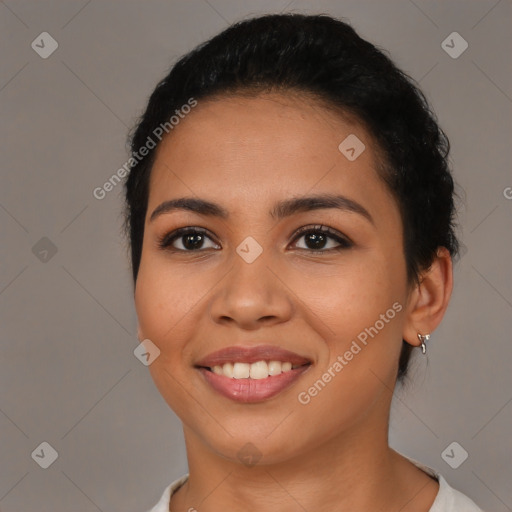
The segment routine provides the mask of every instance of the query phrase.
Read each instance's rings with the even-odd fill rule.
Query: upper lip
[[[260,361],[273,361],[290,362],[294,365],[302,365],[311,363],[310,360],[296,353],[271,345],[260,345],[255,347],[232,346],[211,353],[196,363],[196,366],[210,368],[217,365],[222,365],[229,362],[234,363],[234,362],[253,363]]]

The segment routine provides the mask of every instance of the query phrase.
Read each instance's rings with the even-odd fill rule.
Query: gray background
[[[2,52],[0,73],[1,163],[0,196],[0,508],[3,512],[108,511],[145,511],[157,501],[164,487],[187,470],[180,423],[154,387],[148,369],[133,356],[138,343],[129,263],[121,234],[121,184],[100,201],[92,195],[128,158],[124,139],[155,85],[178,56],[235,21],[251,14],[284,11],[326,13],[348,18],[362,36],[389,51],[397,64],[421,83],[452,143],[452,159],[463,202],[460,215],[465,251],[455,270],[456,285],[447,316],[432,338],[426,358],[416,357],[411,387],[395,391],[390,439],[394,449],[436,468],[455,486],[489,511],[512,511],[511,460],[512,379],[510,370],[512,289],[511,196],[511,109],[512,105],[511,40],[512,3],[508,1],[250,1],[221,0],[159,1],[6,1],[0,2],[0,37]],[[449,57],[440,44],[455,30],[470,44],[459,58]],[[45,440],[60,454],[48,469],[42,469],[30,455]],[[47,60],[40,57],[30,45],[45,30],[60,46]],[[440,455],[455,440],[470,454],[460,467],[452,469]],[[40,252],[51,247],[45,237],[56,247],[56,254]]]

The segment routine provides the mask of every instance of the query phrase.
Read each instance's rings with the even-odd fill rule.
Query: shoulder
[[[429,512],[484,512],[471,499],[459,491],[451,487],[447,482],[442,475],[438,475],[439,487],[439,492]]]
[[[443,476],[436,470],[404,455],[407,459],[423,471],[437,479],[439,484],[439,491],[429,511],[430,512],[483,512],[470,498],[459,491],[451,487]]]
[[[433,469],[417,462],[413,461],[420,468],[426,470],[430,474],[436,477],[439,483],[439,491],[429,511],[430,512],[484,512],[471,499],[459,491],[451,487],[443,476]],[[172,494],[182,485],[187,481],[189,475],[185,474],[166,487],[158,503],[147,512],[169,512],[169,505]]]
[[[156,505],[146,512],[169,512],[170,499],[173,493],[182,485],[187,481],[189,475],[187,473],[167,486],[164,491],[160,499]]]

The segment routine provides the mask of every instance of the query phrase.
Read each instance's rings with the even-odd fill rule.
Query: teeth
[[[268,364],[268,374],[272,376],[277,375],[281,373],[282,366],[280,361],[270,361]]]
[[[224,374],[223,369],[223,367],[219,365],[216,365],[212,367],[212,370],[215,374],[222,375]]]
[[[249,378],[250,374],[250,365],[246,363],[244,363],[236,362],[235,364],[234,362],[233,372],[233,376],[236,380],[237,379]]]
[[[239,362],[231,363],[226,363],[223,365],[214,365],[211,369],[215,374],[237,379],[245,379],[249,378],[254,379],[262,379],[289,371],[293,368],[297,368],[301,365],[294,365],[290,362],[272,361],[266,361],[262,360],[251,364]]]
[[[267,363],[264,361],[260,361],[250,365],[249,374],[250,378],[253,379],[261,379],[266,378],[269,376]]]
[[[226,377],[233,378],[234,376],[234,365],[231,363],[227,363],[222,366],[222,372]]]

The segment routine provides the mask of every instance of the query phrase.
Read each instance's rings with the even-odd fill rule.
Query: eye
[[[329,227],[320,225],[314,226],[306,226],[298,230],[293,241],[303,238],[305,239],[306,247],[299,247],[299,249],[309,250],[312,252],[321,253],[331,251],[337,251],[349,248],[353,246],[353,242],[351,241],[345,236]],[[338,246],[324,248],[329,239],[338,243]]]
[[[159,248],[173,251],[194,252],[202,248],[204,249],[204,241],[207,239],[212,240],[205,229],[201,228],[188,227],[184,228],[180,228],[170,233],[166,234],[158,240],[158,246]],[[177,247],[173,245],[175,241],[179,242],[183,248]],[[209,249],[213,247],[205,247]],[[212,248],[219,248],[218,244],[217,247]]]
[[[345,236],[329,227],[321,225],[307,226],[301,228],[295,233],[294,242],[301,238],[305,238],[306,247],[298,247],[299,249],[317,253],[346,249],[352,247],[353,243]],[[159,238],[158,242],[158,247],[163,250],[187,252],[196,252],[203,249],[220,249],[219,245],[215,243],[211,246],[206,248],[204,244],[206,240],[214,241],[205,228],[191,227],[180,228]],[[332,247],[324,247],[330,241],[339,245]],[[181,247],[175,245],[176,241],[180,243]]]

